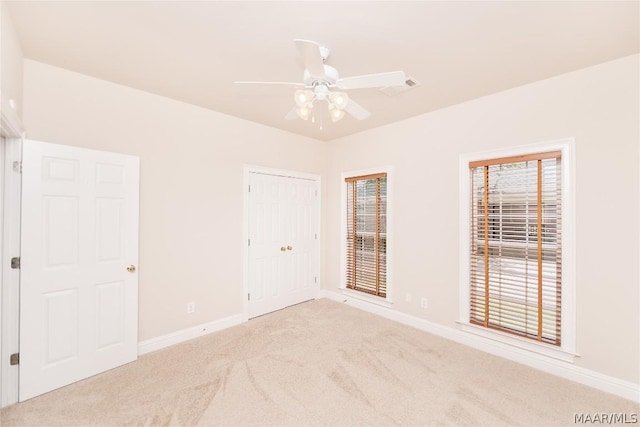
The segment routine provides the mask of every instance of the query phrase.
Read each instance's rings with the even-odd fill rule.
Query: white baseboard
[[[168,334],[143,341],[138,343],[138,355],[142,355],[151,352],[180,343],[192,339],[244,323],[246,320],[242,314],[238,314],[178,331]]]
[[[547,356],[497,342],[487,338],[442,325],[388,308],[333,291],[321,290],[319,296],[347,304],[354,307],[380,316],[424,331],[497,356],[523,364],[542,371],[640,403],[640,384],[623,380],[584,368]]]

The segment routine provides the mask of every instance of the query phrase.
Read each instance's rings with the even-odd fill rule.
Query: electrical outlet
[[[412,295],[410,293],[406,293],[405,296],[406,303],[407,302],[411,302],[412,300]]]
[[[195,312],[195,302],[191,302],[187,303],[187,314],[191,314]]]
[[[421,300],[421,306],[423,309],[427,309],[428,307],[428,299],[425,297],[424,296]]]

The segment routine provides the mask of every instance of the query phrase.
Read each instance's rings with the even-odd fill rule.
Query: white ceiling
[[[155,1],[21,1],[7,2],[25,57],[321,140],[329,140],[584,67],[639,52],[639,1],[553,2],[457,2],[343,1],[339,2]],[[234,85],[234,80],[301,81],[303,67],[293,42],[295,38],[314,40],[332,49],[327,64],[337,67],[341,77],[401,70],[422,84],[418,87],[390,98],[377,89],[349,90],[349,95],[373,114],[362,122],[348,116],[336,124],[320,116],[316,122],[283,119],[293,106],[293,89],[289,87],[251,87]]]

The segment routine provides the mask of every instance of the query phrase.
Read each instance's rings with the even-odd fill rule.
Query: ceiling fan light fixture
[[[311,115],[311,108],[305,105],[300,107],[296,108],[296,112],[298,116],[299,117],[303,120],[308,120]]]
[[[294,97],[296,105],[301,108],[305,107],[313,101],[314,97],[314,93],[310,90],[304,90],[300,89],[295,91]]]
[[[349,98],[347,94],[343,92],[332,92],[329,96],[329,98],[332,103],[337,109],[342,110],[345,108],[349,100]]]
[[[407,79],[403,71],[396,71],[354,76],[344,78],[340,78],[337,70],[331,66],[324,63],[330,54],[328,49],[313,41],[295,38],[294,42],[297,47],[304,66],[303,79],[302,83],[296,82],[280,82],[236,81],[236,83],[243,84],[289,85],[297,88],[294,93],[295,107],[285,115],[285,120],[292,120],[298,117],[304,120],[315,120],[312,114],[315,101],[326,101],[328,105],[328,112],[333,122],[341,120],[346,113],[358,120],[365,120],[372,114],[362,106],[348,96],[345,90],[369,88],[385,88],[403,86],[415,86],[413,78]],[[332,89],[341,90],[333,93]],[[322,113],[319,117],[325,117]]]
[[[345,114],[343,110],[335,107],[329,109],[330,117],[331,115],[332,122],[336,122],[340,120],[344,117]]]

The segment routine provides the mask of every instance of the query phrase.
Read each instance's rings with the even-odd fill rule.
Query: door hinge
[[[250,246],[250,239],[248,239],[248,246]]]
[[[13,161],[12,166],[13,171],[17,173],[22,173],[22,162],[20,161]]]
[[[19,365],[19,353],[15,353],[10,355],[10,366]]]
[[[318,276],[314,277],[314,283],[317,283],[317,277]]]
[[[14,257],[12,258],[11,259],[11,269],[20,269],[20,263],[21,265],[20,257]]]
[[[251,192],[251,187],[252,186],[248,185],[248,192]]]
[[[315,190],[315,196],[318,196],[318,190]]]
[[[318,237],[317,238],[317,234],[316,232],[314,236],[316,237],[314,237],[316,241]]]
[[[248,299],[250,302],[250,293],[248,293]]]

